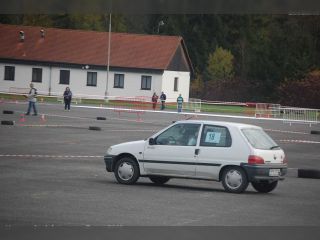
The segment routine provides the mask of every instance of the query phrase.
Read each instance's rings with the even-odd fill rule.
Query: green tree
[[[221,47],[217,47],[213,53],[209,54],[207,70],[209,78],[211,78],[208,80],[219,81],[224,81],[232,79],[234,75],[234,69],[233,65],[234,57],[230,51],[226,50]]]

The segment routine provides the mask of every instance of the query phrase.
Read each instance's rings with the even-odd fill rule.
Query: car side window
[[[184,124],[177,124],[168,129],[156,137],[155,141],[157,145],[168,145],[187,146],[195,146],[197,142],[198,135],[200,127],[200,124],[182,123]]]
[[[226,127],[220,126],[208,125],[204,125],[201,136],[200,145],[200,146],[215,147],[230,147],[232,143],[232,141],[231,136],[229,131]]]

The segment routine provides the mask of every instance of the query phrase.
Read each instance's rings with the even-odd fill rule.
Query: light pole
[[[107,64],[107,76],[106,83],[105,96],[105,100],[107,99],[108,91],[109,74],[110,63],[110,59],[111,45],[111,14],[110,12],[109,19],[109,28],[108,43],[108,47],[107,51],[108,49]]]
[[[157,32],[159,35],[160,26],[163,26],[165,23],[161,20],[158,24]]]

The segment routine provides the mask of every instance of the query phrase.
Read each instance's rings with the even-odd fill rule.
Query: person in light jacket
[[[34,87],[33,83],[30,83],[30,88],[29,92],[26,96],[26,97],[28,100],[28,109],[26,115],[30,115],[31,108],[32,108],[34,113],[33,116],[37,116],[38,115],[37,112],[36,104],[37,100],[37,89],[35,88]]]
[[[182,96],[181,95],[180,93],[177,99],[177,106],[178,112],[179,114],[182,110],[183,103],[184,101]]]

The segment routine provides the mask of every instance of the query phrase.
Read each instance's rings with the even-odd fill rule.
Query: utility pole
[[[108,43],[108,47],[107,51],[108,49],[107,64],[107,76],[106,83],[105,96],[105,100],[107,99],[108,93],[108,87],[109,77],[110,61],[111,44],[111,12],[109,15],[109,28]]]

